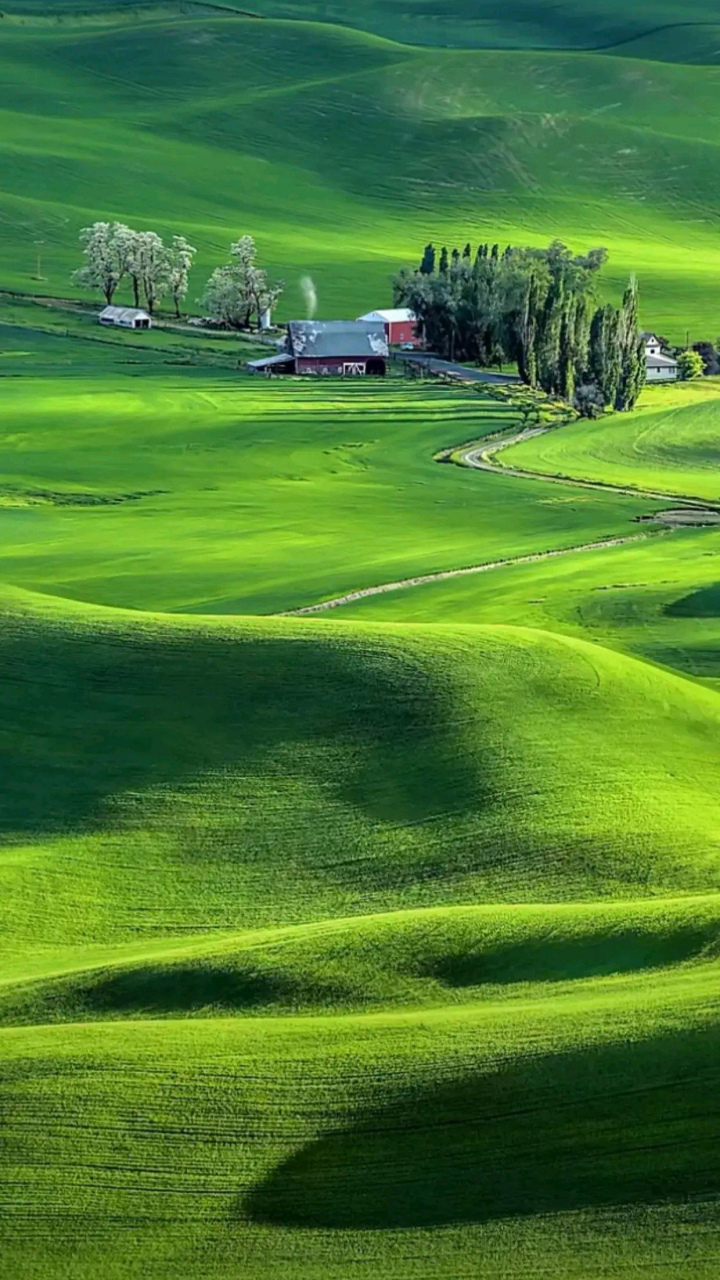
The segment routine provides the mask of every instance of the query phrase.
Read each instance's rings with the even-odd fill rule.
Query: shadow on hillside
[[[393,1103],[364,1115],[344,1130],[314,1141],[282,1164],[237,1209],[261,1222],[314,1229],[387,1229],[428,1227],[620,1204],[636,1204],[714,1195],[720,1190],[720,1120],[715,1102],[720,1081],[720,1033],[717,1027],[705,1031],[508,1062],[491,1074],[401,1095]]]
[[[234,789],[234,806],[241,808],[246,787],[252,800],[259,791],[255,779],[271,776],[274,802],[281,805],[288,780],[310,779],[316,792],[319,825],[328,800],[335,798],[382,822],[411,823],[492,803],[491,768],[480,752],[466,749],[463,724],[453,725],[453,692],[396,647],[383,649],[358,639],[293,635],[283,638],[182,631],[153,634],[141,627],[76,631],[12,616],[4,618],[0,643],[0,835],[75,830],[102,824],[104,802],[111,796],[121,823],[123,796],[131,792],[134,821],[143,821],[143,792],[175,787],[220,773]]]
[[[187,964],[169,966],[147,965],[141,968],[93,975],[80,983],[74,983],[71,996],[85,1015],[106,1016],[110,1014],[146,1014],[153,1016],[168,1014],[185,1014],[204,1009],[220,1008],[231,1010],[291,1002],[297,991],[297,984],[290,976],[280,973],[274,974],[251,968],[235,969],[206,965]]]
[[[715,583],[694,591],[671,602],[664,610],[666,616],[684,618],[720,618],[720,583]]]
[[[692,958],[718,938],[718,923],[704,921],[695,926],[671,928],[665,933],[629,928],[619,930],[608,927],[588,935],[530,937],[510,943],[498,943],[433,958],[419,968],[420,975],[434,978],[452,988],[468,988],[482,985],[527,982],[557,982],[632,972],[680,963]]]

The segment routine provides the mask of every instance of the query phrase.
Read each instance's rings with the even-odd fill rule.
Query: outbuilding
[[[108,305],[99,313],[99,322],[104,325],[119,327],[129,329],[150,329],[152,324],[151,318],[148,312],[139,308]]]
[[[414,346],[420,346],[420,341],[417,330],[416,319],[412,311],[406,308],[391,308],[372,311],[360,317],[359,320],[365,322],[380,322],[384,325],[386,338],[389,344],[404,346],[410,344]]]
[[[679,371],[677,361],[663,352],[662,345],[655,334],[644,334],[647,369],[647,383],[669,382],[678,381]]]
[[[332,376],[383,376],[386,372],[389,351],[383,323],[379,321],[290,321],[284,352],[248,363],[249,371],[256,373],[287,373]]]

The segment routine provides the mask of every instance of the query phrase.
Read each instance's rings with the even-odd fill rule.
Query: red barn
[[[415,346],[419,346],[420,342],[417,332],[414,313],[406,308],[395,308],[375,310],[359,318],[362,322],[382,322],[385,327],[386,338],[389,344],[402,346],[411,343]]]
[[[328,322],[312,321],[291,321],[288,325],[288,332],[284,350],[273,356],[248,363],[248,367],[252,372],[306,374],[345,376],[384,376],[389,352],[383,322],[339,321]]]

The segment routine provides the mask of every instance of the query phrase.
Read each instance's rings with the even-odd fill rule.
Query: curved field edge
[[[720,380],[703,378],[700,382],[669,387],[647,388],[638,407],[628,415],[612,415],[594,422],[577,421],[498,446],[491,461],[511,473],[514,467],[539,477],[554,477],[616,488],[626,485],[657,498],[659,491],[674,501],[717,504],[720,500],[718,430],[720,423]]]

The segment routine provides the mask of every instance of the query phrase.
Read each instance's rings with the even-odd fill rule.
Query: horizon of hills
[[[4,88],[2,132],[7,178],[0,200],[0,274],[5,288],[63,296],[75,292],[69,277],[79,262],[78,232],[96,218],[115,218],[165,234],[185,233],[200,249],[187,304],[195,310],[205,281],[240,232],[255,234],[264,262],[287,283],[280,314],[304,313],[299,280],[308,273],[315,281],[322,316],[353,315],[390,301],[390,279],[399,267],[417,262],[426,241],[463,245],[468,239],[539,244],[560,236],[579,251],[603,243],[611,251],[602,289],[616,297],[632,271],[639,275],[645,322],[676,340],[715,337],[714,271],[717,267],[718,66],[696,64],[698,27],[656,31],[623,55],[414,45],[327,23],[172,13],[140,9],[131,23],[110,10],[100,24],[84,23],[69,13],[63,23],[9,21],[0,27],[0,75]]]

